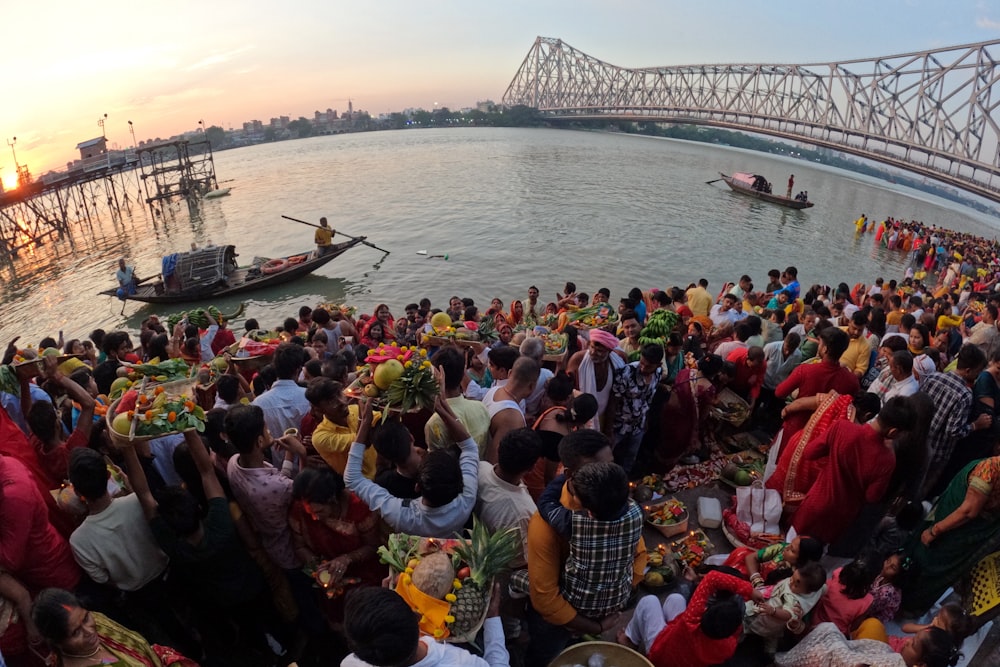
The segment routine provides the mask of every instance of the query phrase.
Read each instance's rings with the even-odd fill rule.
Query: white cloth
[[[768,344],[763,347],[766,363],[766,371],[763,386],[770,389],[774,389],[783,381],[788,378],[791,373],[802,361],[802,354],[798,346],[786,359],[783,354],[783,341],[779,340]]]
[[[608,373],[605,386],[599,392],[596,385],[596,377],[594,365],[589,349],[584,354],[578,370],[578,377],[579,389],[581,393],[589,393],[597,398],[598,408],[597,414],[594,419],[595,428],[600,431],[600,419],[607,407],[613,382],[613,374],[614,370],[625,366],[625,361],[617,354],[612,352],[609,357],[611,367]]]
[[[537,509],[535,503],[524,484],[513,485],[497,476],[493,464],[482,460],[479,464],[478,495],[476,503],[476,514],[491,532],[513,528],[518,529],[522,547],[522,551],[511,565],[516,568],[523,566],[526,562],[528,526],[531,518]]]
[[[648,595],[640,599],[636,607],[633,615],[626,627],[625,632],[630,641],[641,648],[643,654],[648,654],[655,639],[665,626],[686,610],[687,603],[684,597],[676,592],[667,596],[662,605],[655,595]]]
[[[169,562],[167,555],[160,549],[146,519],[137,495],[132,494],[113,499],[108,507],[98,514],[88,515],[70,537],[70,544],[75,559],[84,571],[97,583],[108,583],[124,591],[134,591],[142,588],[163,573]]]
[[[740,349],[746,349],[749,347],[747,343],[741,341],[735,340],[721,343],[716,349],[715,354],[719,356],[724,360],[727,360],[730,354],[734,351]]]
[[[510,667],[510,656],[506,649],[502,623],[500,617],[489,617],[484,622],[484,656],[480,658],[455,645],[435,642],[432,638],[423,635],[420,639],[427,647],[427,655],[418,662],[413,663],[411,667]],[[352,653],[341,661],[341,667],[373,667]]]
[[[454,499],[445,505],[433,508],[426,505],[421,498],[404,500],[394,496],[384,488],[365,478],[361,471],[366,446],[358,442],[352,443],[345,471],[344,478],[346,486],[373,510],[381,513],[382,517],[394,531],[427,537],[449,539],[462,530],[475,505],[478,487],[479,448],[471,437],[459,443],[461,451],[459,462],[463,478],[463,491]]]

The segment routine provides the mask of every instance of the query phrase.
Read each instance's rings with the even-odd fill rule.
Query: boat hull
[[[257,274],[250,271],[255,267],[259,268],[261,263],[239,268],[228,278],[227,282],[192,290],[178,291],[174,292],[159,290],[152,284],[139,285],[135,294],[127,296],[127,300],[156,304],[193,302],[220,298],[284,284],[305,276],[330,262],[351,248],[362,243],[366,237],[359,237],[358,239],[335,245],[331,251],[322,256],[308,259],[271,274]],[[117,288],[102,291],[98,294],[116,296]],[[291,255],[287,257],[277,258],[286,260],[298,255]]]
[[[729,176],[720,172],[723,181],[735,192],[789,208],[800,210],[810,208],[814,206],[813,202],[804,202],[778,195],[770,194],[753,189],[736,182]]]

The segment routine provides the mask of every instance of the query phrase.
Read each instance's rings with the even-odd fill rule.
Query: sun
[[[4,190],[13,190],[17,188],[18,182],[17,174],[12,172],[2,174],[2,182]]]

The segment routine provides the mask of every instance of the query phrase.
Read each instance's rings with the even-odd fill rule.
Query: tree
[[[222,127],[213,125],[205,130],[205,137],[209,142],[212,149],[217,150],[223,148],[227,142],[227,137],[226,132]]]
[[[264,133],[264,137],[265,141],[271,142],[276,140],[277,134],[275,128],[269,126],[265,129]]]
[[[429,126],[431,123],[432,116],[430,112],[421,109],[413,112],[412,117],[414,122],[421,126]]]
[[[303,138],[311,136],[313,132],[313,127],[309,120],[304,117],[300,117],[299,119],[289,122],[287,128],[291,133],[296,134],[299,138]]]

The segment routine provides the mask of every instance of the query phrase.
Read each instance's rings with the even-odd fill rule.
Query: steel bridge
[[[756,132],[842,151],[911,171],[1000,202],[1000,70],[1000,40],[869,59],[809,64],[719,64],[629,68],[612,65],[586,54],[557,39],[538,37],[503,96],[503,105],[529,105],[552,119],[682,123]]]

